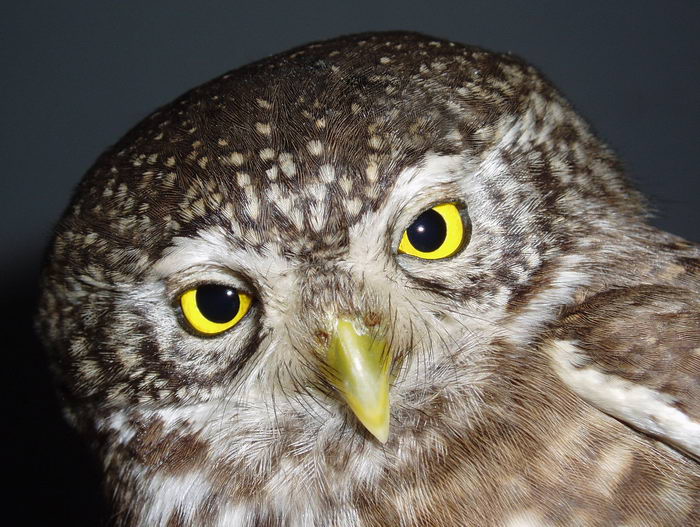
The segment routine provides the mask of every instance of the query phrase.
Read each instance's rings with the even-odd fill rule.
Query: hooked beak
[[[336,329],[328,348],[326,360],[331,370],[328,374],[329,380],[338,390],[357,418],[373,436],[383,443],[388,439],[390,407],[389,397],[390,375],[392,357],[385,338],[376,338],[367,332],[358,331],[351,321],[342,318],[337,321]]]

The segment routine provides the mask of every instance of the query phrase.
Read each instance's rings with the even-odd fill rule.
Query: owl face
[[[509,304],[515,284],[526,284],[545,261],[529,243],[509,243],[495,211],[499,203],[481,198],[483,189],[466,181],[462,174],[469,162],[462,157],[427,154],[419,163],[400,172],[375,211],[355,215],[345,209],[338,228],[317,221],[316,228],[326,236],[316,240],[323,249],[308,247],[309,241],[267,240],[258,248],[247,247],[220,225],[206,225],[185,236],[175,237],[141,282],[126,286],[110,295],[113,335],[110,345],[120,363],[144,365],[144,342],[158,350],[151,359],[160,364],[137,385],[127,385],[122,393],[115,393],[107,403],[127,406],[128,388],[148,407],[197,406],[203,411],[202,431],[214,424],[222,451],[237,445],[241,437],[275,436],[282,426],[312,437],[350,433],[373,442],[349,404],[338,371],[341,367],[328,356],[340,322],[349,321],[355,333],[386,344],[370,351],[387,367],[392,428],[397,435],[405,425],[415,434],[415,416],[397,419],[398,414],[414,414],[439,398],[463,398],[465,390],[477,401],[480,383],[488,381],[489,343],[507,331],[511,337],[526,340],[550,315],[545,308],[522,321]],[[555,303],[576,285],[576,278],[552,275],[564,283],[548,289],[542,300]],[[290,204],[310,194],[289,194]],[[301,225],[313,241],[314,225]],[[572,258],[552,252],[550,258]],[[332,181],[326,193],[337,192]],[[501,276],[507,260],[509,274]],[[222,419],[232,424],[221,430]],[[386,441],[389,423],[381,434]],[[538,222],[533,211],[529,222]],[[524,210],[537,208],[523,203]],[[245,201],[235,207],[245,210]]]
[[[187,492],[192,510],[220,492],[243,499],[246,493],[284,490],[286,503],[331,487],[340,494],[375,480],[388,467],[408,466],[423,451],[445,450],[450,432],[468,433],[498,402],[494,388],[510,381],[500,366],[504,342],[525,346],[588,278],[586,255],[601,228],[638,216],[640,207],[618,175],[614,159],[553,89],[533,69],[514,58],[402,33],[344,38],[294,50],[235,71],[190,92],[150,116],[98,161],[82,183],[59,228],[45,272],[40,326],[53,356],[70,417],[79,428],[96,434],[114,487],[148,475],[139,495]],[[162,509],[150,508],[153,524],[166,516]],[[290,488],[295,473],[311,485]],[[508,357],[517,367],[522,356]]]

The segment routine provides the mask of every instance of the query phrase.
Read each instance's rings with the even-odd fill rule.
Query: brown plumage
[[[59,226],[45,265],[38,326],[51,356],[69,420],[86,436],[101,457],[119,525],[361,526],[692,525],[700,523],[700,248],[647,225],[643,201],[627,183],[615,158],[542,75],[519,59],[416,34],[399,32],[355,35],[301,47],[236,70],[195,89],[148,117],[101,157],[83,180]]]

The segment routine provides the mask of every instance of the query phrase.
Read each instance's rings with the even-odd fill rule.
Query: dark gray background
[[[1,188],[0,229],[3,306],[13,311],[5,317],[5,352],[13,360],[5,370],[11,420],[10,434],[13,463],[6,479],[15,478],[17,499],[28,525],[39,524],[48,512],[53,524],[95,525],[102,510],[93,469],[57,413],[44,364],[28,325],[35,295],[35,278],[41,251],[75,184],[100,152],[150,111],[199,83],[248,62],[302,43],[347,33],[371,30],[410,29],[523,56],[545,72],[620,155],[634,181],[651,199],[658,212],[655,224],[694,240],[700,240],[700,186],[696,152],[700,105],[700,2],[586,2],[576,6],[569,2],[541,1],[403,2],[359,1],[340,4],[317,2],[105,1],[78,2],[18,2],[3,6],[0,22]]]

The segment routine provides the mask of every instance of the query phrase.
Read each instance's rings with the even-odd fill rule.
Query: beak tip
[[[387,442],[389,434],[389,429],[387,426],[384,430],[380,430],[373,432],[372,433],[377,440],[381,443],[384,444]]]
[[[366,430],[372,434],[375,438],[383,444],[387,442],[389,435],[390,430],[388,414],[385,419],[381,419],[380,421],[369,422],[360,419],[360,423],[364,426]]]

